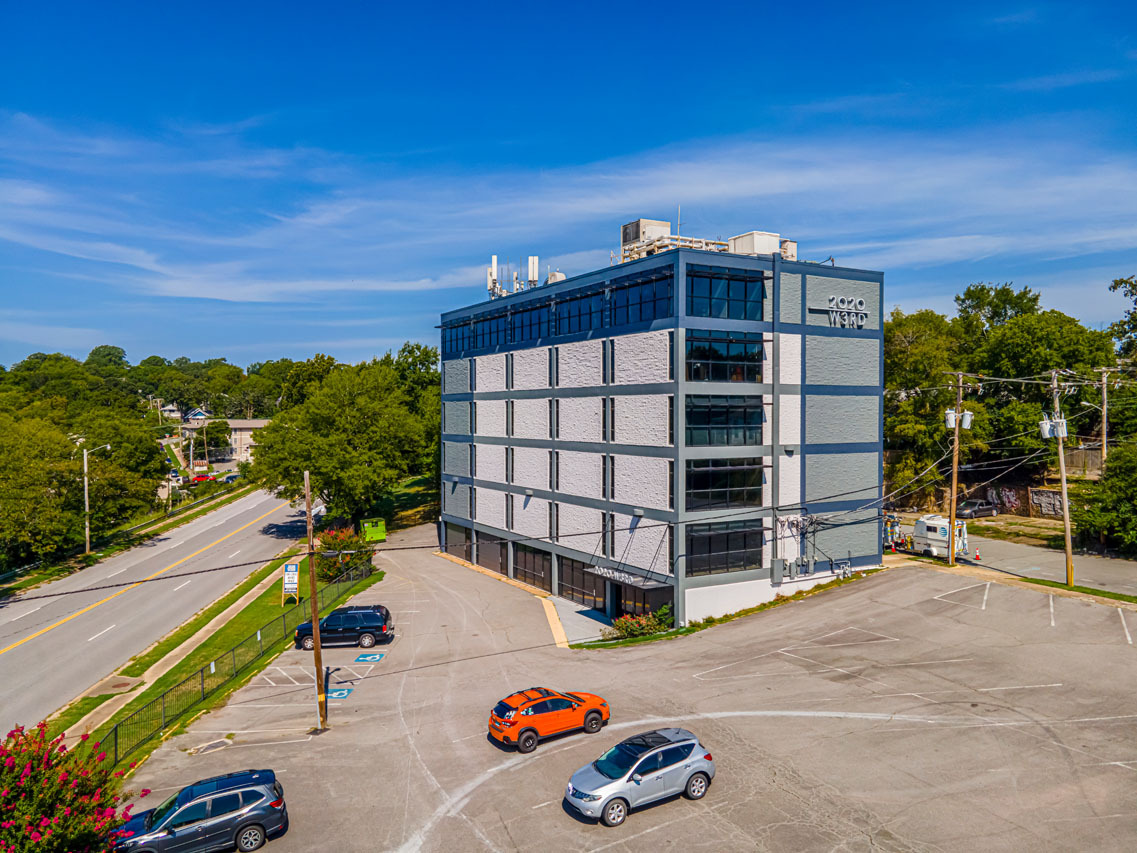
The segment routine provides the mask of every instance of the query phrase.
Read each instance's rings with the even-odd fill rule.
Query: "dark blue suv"
[[[246,770],[199,781],[179,791],[156,808],[137,814],[111,834],[115,850],[136,853],[164,853],[169,850],[185,853],[225,850],[252,851],[260,848],[268,837],[285,830],[288,818],[282,787],[271,770]]]

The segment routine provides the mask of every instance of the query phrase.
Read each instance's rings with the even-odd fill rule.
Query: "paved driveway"
[[[1065,551],[968,535],[970,548],[980,547],[981,566],[1010,571],[1023,576],[1065,582]],[[1137,561],[1074,553],[1075,584],[1137,596]]]
[[[201,777],[251,766],[275,768],[285,786],[293,827],[269,851],[661,850],[1132,850],[1137,842],[1137,662],[1135,613],[915,568],[893,570],[830,592],[674,641],[607,651],[557,650],[537,598],[424,552],[395,552],[386,579],[360,598],[389,605],[399,622],[396,642],[370,651],[385,657],[366,662],[357,648],[328,651],[336,694],[329,731],[311,737],[313,688],[303,652],[289,652],[226,708],[203,718],[147,761],[133,783],[163,792]],[[613,830],[580,819],[565,808],[561,796],[569,774],[625,735],[676,722],[695,731],[714,754],[719,774],[704,801],[675,799],[632,814],[624,826]],[[597,735],[576,734],[545,743],[524,757],[486,742],[485,719],[494,701],[514,690],[538,684],[600,692],[613,704],[613,721]]]

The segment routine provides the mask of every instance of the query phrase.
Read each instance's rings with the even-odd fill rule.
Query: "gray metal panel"
[[[457,393],[470,391],[470,380],[469,359],[460,358],[443,362],[443,393]]]
[[[838,500],[860,500],[869,501],[878,498],[882,479],[880,453],[842,453],[838,454],[806,454],[804,459],[805,477],[805,501]]]
[[[882,285],[878,282],[847,279],[824,276],[806,275],[807,324],[813,326],[831,326],[829,313],[829,296],[843,297],[866,300],[864,311],[867,315],[864,325],[857,328],[876,330],[881,328],[880,324]]]
[[[797,324],[802,323],[801,308],[802,275],[796,274],[780,273],[780,323]]]
[[[443,432],[448,434],[467,435],[471,433],[471,403],[463,401],[448,401],[443,404],[444,421],[443,426]]]
[[[831,335],[809,335],[806,348],[804,381],[811,384],[840,385],[879,386],[881,341],[875,338],[855,338]]]
[[[842,560],[870,556],[874,557],[880,553],[879,525],[876,512],[871,510],[858,513],[851,513],[838,516],[828,523],[823,522],[815,534],[811,534],[806,548],[815,543],[818,568],[827,568],[827,559]]]
[[[444,442],[444,458],[443,473],[461,476],[470,476],[470,445],[464,443]]]
[[[877,440],[879,432],[880,408],[880,396],[832,396],[811,394],[805,397],[805,417],[806,431],[805,444],[856,443]]]
[[[445,513],[457,517],[468,520],[470,516],[470,485],[449,481],[443,481],[442,485],[443,497],[443,508]]]

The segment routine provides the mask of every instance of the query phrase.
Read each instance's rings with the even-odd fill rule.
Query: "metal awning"
[[[623,585],[644,589],[658,589],[672,587],[670,583],[653,580],[645,576],[622,569],[598,566],[585,566],[584,571]]]

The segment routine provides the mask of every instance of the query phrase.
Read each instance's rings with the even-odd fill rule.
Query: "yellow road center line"
[[[0,650],[1,655],[47,633],[79,616],[88,612],[124,593],[174,568],[217,545],[234,535],[257,523],[288,504],[284,502],[239,528],[234,530],[212,543],[137,582],[123,588],[100,600],[66,617],[51,625]]]

